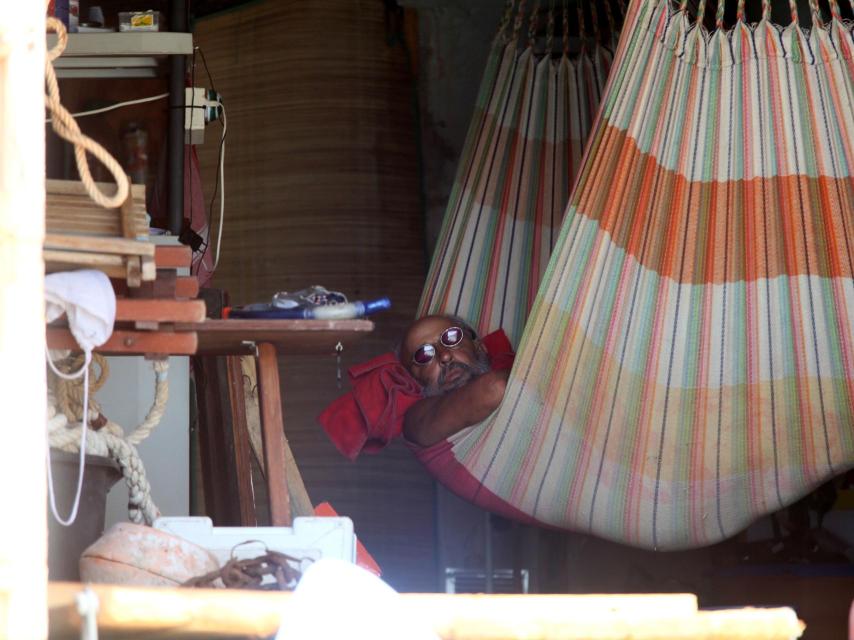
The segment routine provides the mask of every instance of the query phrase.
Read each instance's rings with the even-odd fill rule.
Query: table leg
[[[226,356],[227,367],[228,387],[232,421],[232,437],[233,441],[240,514],[241,526],[257,526],[255,510],[254,495],[252,485],[252,473],[250,448],[247,424],[243,377],[240,356]]]
[[[271,522],[272,526],[291,526],[290,502],[286,474],[283,443],[284,439],[284,430],[277,357],[275,346],[269,343],[259,343],[257,361],[261,424],[266,476],[270,506]]]

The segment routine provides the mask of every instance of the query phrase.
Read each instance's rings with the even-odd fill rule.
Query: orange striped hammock
[[[775,511],[854,465],[854,38],[835,0],[824,17],[811,0],[812,29],[799,26],[795,4],[789,26],[773,24],[767,0],[758,23],[748,25],[740,0],[734,25],[725,25],[722,0],[713,30],[667,0],[632,0],[603,99],[551,258],[537,287],[537,263],[550,251],[540,211],[556,205],[532,181],[513,183],[513,172],[496,172],[504,184],[483,187],[490,143],[472,133],[468,157],[464,157],[419,311],[458,313],[488,331],[502,325],[520,345],[504,401],[486,421],[455,434],[427,468],[469,500],[490,507],[498,499],[524,518],[646,548],[675,549],[708,545],[737,533],[759,516]],[[502,74],[552,74],[565,63],[514,57],[486,73],[480,113],[472,127],[503,136],[489,91],[517,91]],[[544,164],[544,183],[561,185],[568,168]],[[527,266],[511,265],[510,244],[526,256]],[[507,205],[526,200],[525,215]],[[481,178],[465,183],[466,171]]]

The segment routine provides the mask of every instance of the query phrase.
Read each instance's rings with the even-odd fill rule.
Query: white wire
[[[220,214],[215,257],[212,271],[215,271],[219,262],[224,219],[225,186],[224,177],[225,147],[225,142],[227,127],[226,111],[222,102],[218,101],[212,104],[222,109],[223,128],[221,140],[222,151],[220,155],[220,162],[219,166],[220,178]]]
[[[70,114],[74,117],[80,117],[94,115],[127,106],[149,102],[165,98],[170,95],[167,93],[157,95],[118,103],[101,108]],[[44,122],[49,123],[53,120],[49,118]]]
[[[88,413],[89,377],[89,367],[91,360],[91,352],[86,352],[82,369],[72,374],[66,374],[58,370],[52,361],[46,349],[46,358],[49,365],[55,374],[64,379],[71,380],[78,378],[82,373],[84,386],[83,401],[83,416],[81,424],[81,435],[78,478],[76,492],[71,512],[66,520],[59,515],[56,504],[51,465],[50,446],[46,446],[49,502],[53,516],[61,526],[70,526],[76,520],[82,491],[85,463],[85,450],[87,431]]]

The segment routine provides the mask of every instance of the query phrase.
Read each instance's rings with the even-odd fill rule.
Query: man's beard
[[[487,353],[483,351],[479,351],[476,355],[474,363],[470,365],[454,361],[447,366],[441,368],[436,384],[423,387],[423,395],[426,397],[433,397],[441,395],[463,386],[475,378],[486,373],[491,369]],[[456,369],[462,372],[445,387],[445,381],[448,375]]]

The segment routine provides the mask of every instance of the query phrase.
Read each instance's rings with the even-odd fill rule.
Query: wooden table
[[[235,319],[188,322],[172,321],[181,318],[162,304],[158,308],[162,314],[155,316],[139,315],[139,302],[126,300],[121,303],[128,307],[127,313],[117,309],[117,320],[144,319],[160,322],[161,326],[155,331],[116,329],[107,343],[95,350],[101,353],[117,355],[172,355],[227,356],[228,386],[227,392],[231,406],[231,423],[243,432],[234,434],[233,446],[238,463],[237,479],[242,525],[254,524],[254,507],[251,503],[251,473],[240,360],[240,355],[254,355],[256,359],[264,463],[270,505],[271,525],[288,527],[291,523],[291,509],[287,477],[290,469],[292,478],[298,478],[285,435],[277,355],[335,355],[338,346],[345,349],[374,330],[373,322],[366,320],[259,320]],[[51,349],[79,349],[76,341],[66,327],[47,327],[47,342]],[[189,303],[196,318],[204,317],[204,304],[200,301],[182,302],[185,308]]]
[[[278,354],[307,354],[328,355],[335,354],[338,346],[346,349],[356,341],[368,335],[374,328],[373,322],[366,320],[263,320],[230,319],[226,320],[208,320],[196,323],[176,323],[175,330],[180,333],[194,333],[197,337],[197,356],[228,356],[227,362],[229,385],[228,392],[232,407],[232,425],[245,425],[246,421],[239,356],[251,354],[256,357],[262,439],[272,526],[289,526],[291,522],[291,510],[287,476],[290,450],[285,435],[278,365]],[[253,514],[249,513],[246,496],[251,496],[248,448],[244,434],[235,434],[234,447],[239,466],[247,467],[238,473],[238,488],[241,506],[241,520],[251,520]]]
[[[272,345],[278,352],[298,355],[333,354],[338,343],[345,347],[373,331],[374,323],[368,320],[267,320],[230,319],[226,320],[208,320],[197,323],[176,323],[175,331],[196,332],[198,337],[197,353],[201,355],[246,355],[255,353],[252,344],[259,345],[265,344]]]

